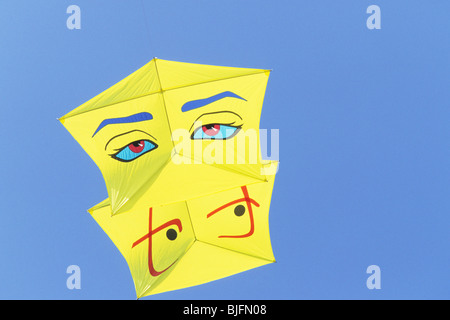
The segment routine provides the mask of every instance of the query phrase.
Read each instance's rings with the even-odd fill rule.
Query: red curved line
[[[153,235],[161,230],[166,228],[171,225],[175,225],[179,228],[178,229],[180,233],[182,230],[182,225],[180,220],[178,219],[173,219],[168,222],[164,223],[164,224],[145,235],[132,244],[132,248],[133,248],[137,245],[150,237],[150,235]]]
[[[235,200],[228,203],[214,210],[207,214],[207,218],[211,217],[211,216],[220,211],[228,207],[237,203],[244,202],[248,201],[247,200],[246,198],[241,198],[236,200]],[[259,205],[255,200],[251,199],[249,199],[250,202],[256,206],[259,207]]]
[[[160,275],[161,274],[166,271],[176,263],[178,259],[176,259],[170,266],[165,269],[161,271],[156,271],[153,266],[153,264],[149,261],[148,267],[149,265],[149,271],[151,275],[155,277]]]
[[[252,208],[252,204],[253,204],[258,207],[260,206],[256,201],[249,197],[248,191],[246,186],[242,186],[241,188],[243,192],[244,196],[244,198],[238,199],[230,202],[214,210],[207,215],[207,218],[220,211],[234,204],[242,202],[246,202],[247,206],[249,210],[250,224],[250,230],[246,234],[240,235],[221,235],[217,237],[222,238],[243,238],[251,236],[254,232],[254,220]]]
[[[148,268],[151,275],[155,277],[161,274],[166,271],[176,263],[178,259],[177,259],[169,266],[163,270],[159,271],[155,270],[153,265],[152,252],[152,235],[166,228],[171,225],[176,225],[180,233],[182,230],[182,225],[180,219],[174,219],[169,221],[165,223],[153,230],[152,229],[152,207],[149,210],[149,233],[142,237],[140,239],[133,243],[132,248],[133,248],[140,243],[147,239],[148,239]]]

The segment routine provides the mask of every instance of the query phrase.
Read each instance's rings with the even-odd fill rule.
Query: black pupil
[[[234,212],[236,216],[242,216],[245,212],[245,207],[243,205],[239,205],[235,207]]]
[[[167,230],[166,235],[169,240],[171,240],[171,241],[176,239],[177,238],[177,234],[176,230],[172,229],[168,229],[170,230]]]
[[[213,129],[215,125],[213,124],[208,124],[210,125],[205,125],[206,129],[208,130]]]
[[[140,141],[137,141],[132,143],[134,147],[139,147],[141,145]]]

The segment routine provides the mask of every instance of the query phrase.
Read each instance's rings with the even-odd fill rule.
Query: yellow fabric
[[[261,159],[258,147],[256,160],[239,165],[238,158],[249,159],[251,149],[246,147],[246,154],[239,152],[237,146],[223,146],[223,150],[234,149],[235,164],[231,167],[206,159],[198,159],[214,153],[208,145],[223,145],[222,141],[197,141],[191,143],[190,154],[184,146],[182,138],[172,142],[172,132],[180,129],[192,133],[195,121],[202,115],[201,123],[213,121],[217,123],[238,121],[242,128],[242,135],[237,135],[233,141],[239,139],[250,129],[254,130],[256,139],[259,139],[259,121],[268,75],[266,70],[209,66],[154,59],[145,66],[96,97],[70,112],[59,120],[92,158],[102,172],[110,199],[113,214],[129,210],[141,196],[147,196],[155,190],[178,190],[161,197],[152,197],[151,205],[160,205],[188,198],[194,188],[196,196],[214,192],[263,179],[259,174]],[[112,159],[110,155],[114,150],[134,141],[148,137],[144,132],[149,133],[157,140],[158,148],[151,152],[151,157],[140,157],[134,161],[132,165]],[[247,100],[225,98],[201,108],[185,112],[180,111],[182,106],[187,101],[206,98],[225,91],[231,91]],[[144,111],[151,113],[154,120],[130,123],[107,125],[93,137],[95,130],[104,119],[124,117]],[[173,148],[177,155],[188,158],[179,166],[176,180],[171,177],[158,177],[171,160]],[[206,162],[216,169],[226,169],[246,175],[234,183],[234,179],[227,179],[222,171],[204,166],[191,166],[188,160],[197,164]],[[112,137],[128,132],[133,130],[131,134],[123,135],[107,144]],[[194,145],[200,144],[201,152],[194,152]],[[192,167],[198,177],[193,179]],[[184,185],[184,190],[180,189],[180,183]]]
[[[203,197],[152,208],[142,208],[122,214],[111,216],[108,198],[88,211],[112,240],[126,259],[134,280],[137,297],[183,288],[207,282],[270,263],[275,262],[270,241],[268,219],[270,200],[274,179],[272,175],[268,181],[255,183],[247,186],[248,196],[260,205],[250,204],[253,222],[251,221],[249,204],[243,201],[231,205],[208,217],[209,213],[231,202],[245,198],[241,187],[235,188]],[[239,204],[245,208],[244,215],[236,216],[234,210]],[[174,229],[178,236],[173,240],[168,240],[167,233],[169,229]],[[152,236],[151,243],[145,236],[150,234],[152,230],[157,230]],[[162,273],[155,276],[151,276],[150,268]],[[174,222],[178,218],[181,229]],[[133,243],[145,238],[133,247]],[[238,236],[234,238],[222,236]],[[252,234],[248,235],[252,228]]]
[[[277,163],[262,160],[259,145],[259,121],[266,87],[270,71],[262,69],[232,68],[167,61],[155,58],[137,71],[61,118],[61,122],[98,166],[104,178],[109,198],[88,210],[125,257],[134,280],[138,297],[200,284],[269,263],[274,261],[269,235],[268,218],[272,190]]]

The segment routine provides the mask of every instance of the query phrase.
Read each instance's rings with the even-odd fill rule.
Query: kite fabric
[[[140,69],[59,119],[65,127],[99,167],[105,181],[108,197],[88,211],[117,247],[128,263],[138,297],[194,286],[267,264],[275,262],[269,235],[269,209],[274,180],[279,164],[275,161],[263,160],[260,149],[259,121],[270,70],[213,66],[169,61],[154,58]]]

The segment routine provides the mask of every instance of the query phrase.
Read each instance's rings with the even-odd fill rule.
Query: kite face
[[[138,297],[207,282],[274,261],[268,227],[268,215],[274,176],[264,169],[277,164],[262,160],[259,147],[259,119],[269,72],[265,70],[209,66],[166,61],[154,59],[142,68],[60,119],[63,124],[91,157],[100,169],[110,197],[89,211],[117,246],[128,262],[135,284]],[[188,280],[184,275],[187,271],[191,275]]]
[[[126,259],[135,283],[136,292],[139,297],[201,284],[270,263],[275,261],[271,247],[268,224],[268,216],[273,182],[273,178],[268,181],[240,187],[207,196],[158,207],[143,208],[111,217],[108,199],[88,211],[109,236]]]

